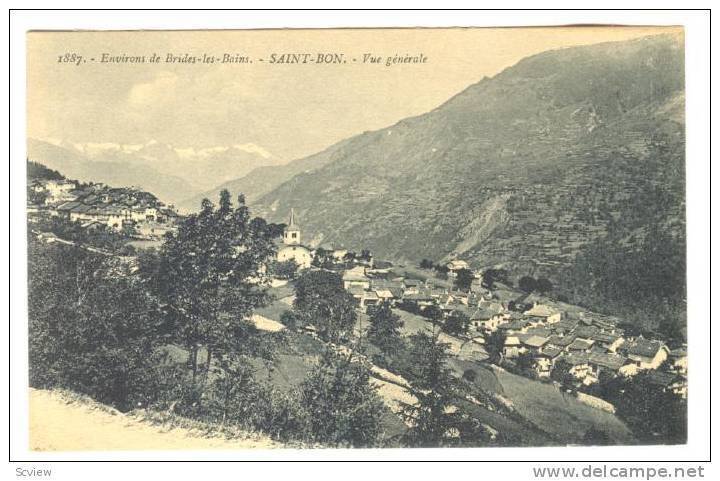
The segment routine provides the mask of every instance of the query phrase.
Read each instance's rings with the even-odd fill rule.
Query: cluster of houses
[[[625,336],[623,329],[618,327],[619,319],[576,309],[562,310],[544,303],[534,302],[530,308],[522,312],[504,310],[485,320],[481,320],[479,325],[484,332],[503,331],[505,340],[502,354],[505,359],[516,360],[523,357],[530,362],[538,377],[549,377],[554,370],[561,369],[579,383],[589,385],[598,382],[602,375],[631,377],[642,371],[649,371],[649,380],[683,397],[687,396],[687,353],[684,347],[672,350],[662,341],[649,339],[639,336]]]
[[[172,206],[166,206],[152,194],[133,188],[113,188],[100,183],[84,184],[65,179],[55,180],[45,180],[37,179],[32,181],[28,187],[32,192],[43,194],[43,205],[29,206],[29,212],[44,211],[53,216],[59,216],[73,222],[80,222],[84,228],[91,229],[102,226],[143,239],[153,240],[162,238],[165,233],[175,228],[178,215]]]
[[[642,371],[648,371],[650,381],[682,397],[687,397],[687,353],[684,348],[670,349],[663,341],[625,335],[618,318],[601,315],[533,295],[515,295],[509,300],[507,290],[492,291],[482,287],[479,277],[473,283],[468,293],[438,286],[429,281],[405,278],[387,278],[388,270],[362,266],[356,266],[343,272],[344,287],[355,297],[362,308],[381,303],[411,307],[420,314],[430,306],[437,306],[446,318],[454,312],[462,312],[470,321],[468,336],[473,342],[484,343],[487,336],[498,331],[503,333],[502,359],[515,363],[522,359],[528,361],[538,378],[549,378],[553,370],[561,369],[579,384],[590,385],[599,381],[602,375],[631,377]],[[450,263],[448,269],[467,268]]]
[[[499,331],[503,333],[502,359],[514,363],[528,361],[538,378],[548,378],[559,368],[579,384],[590,385],[599,381],[603,375],[616,376],[634,376],[646,370],[652,382],[682,397],[687,397],[687,353],[684,348],[670,349],[663,341],[634,336],[626,336],[619,319],[591,312],[569,304],[558,302],[533,294],[521,294],[500,284],[490,290],[482,285],[482,276],[475,273],[468,292],[458,290],[436,283],[431,279],[422,280],[396,276],[390,263],[370,259],[348,263],[346,249],[322,249],[326,258],[333,259],[341,272],[344,287],[356,300],[359,308],[363,309],[383,303],[408,309],[421,314],[433,305],[445,318],[458,311],[469,319],[468,339],[483,344],[488,336]],[[300,243],[300,230],[293,215],[285,232],[284,245],[279,254],[279,260],[296,260],[300,267],[307,268],[312,265],[313,251]],[[451,260],[446,266],[450,280],[461,270],[470,268],[464,260]]]

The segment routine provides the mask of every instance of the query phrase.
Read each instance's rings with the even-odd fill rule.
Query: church
[[[301,269],[310,267],[312,262],[313,256],[311,250],[307,247],[301,244],[301,234],[300,229],[295,220],[294,209],[291,209],[289,223],[285,228],[283,234],[283,246],[279,248],[276,259],[280,262],[284,262],[292,259]]]

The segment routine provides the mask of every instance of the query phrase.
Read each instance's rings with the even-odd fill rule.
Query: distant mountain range
[[[305,158],[298,159],[283,165],[269,165],[256,167],[245,176],[231,180],[206,191],[185,199],[178,204],[180,208],[187,211],[198,211],[201,201],[205,198],[216,200],[221,190],[228,190],[233,198],[242,193],[248,203],[254,202],[264,195],[278,187],[295,176],[312,171],[341,158],[344,154],[343,147],[348,141],[342,141],[319,153]]]
[[[136,186],[153,193],[166,202],[175,204],[219,184],[246,174],[258,166],[275,165],[280,162],[263,148],[250,144],[202,149],[177,148],[170,145],[153,141],[136,145],[123,145],[111,143],[98,143],[74,144],[66,142],[52,143],[35,139],[28,139],[28,157],[68,176],[83,181],[101,182],[122,186]]]

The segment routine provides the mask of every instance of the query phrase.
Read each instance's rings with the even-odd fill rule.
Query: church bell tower
[[[284,230],[283,241],[285,245],[295,245],[300,244],[301,240],[299,227],[295,224],[294,210],[295,209],[291,208],[289,223]]]

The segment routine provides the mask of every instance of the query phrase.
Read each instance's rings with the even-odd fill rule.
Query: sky
[[[119,144],[135,146],[152,142],[167,143],[178,149],[204,149],[235,145],[255,146],[285,162],[307,156],[355,134],[386,127],[402,119],[427,112],[485,76],[492,76],[530,55],[552,49],[626,39],[668,32],[667,27],[559,27],[551,28],[359,29],[305,30],[84,32],[28,32],[28,136],[37,139],[78,144]],[[185,63],[103,64],[98,61],[104,52],[112,56],[165,56],[239,54],[253,60],[252,64],[191,64]],[[270,54],[311,53],[313,58],[319,53],[343,53],[344,64],[270,64]],[[393,65],[362,63],[364,53],[385,58],[396,55],[426,56],[426,63]],[[66,53],[82,55],[86,62],[78,65],[58,61]]]

